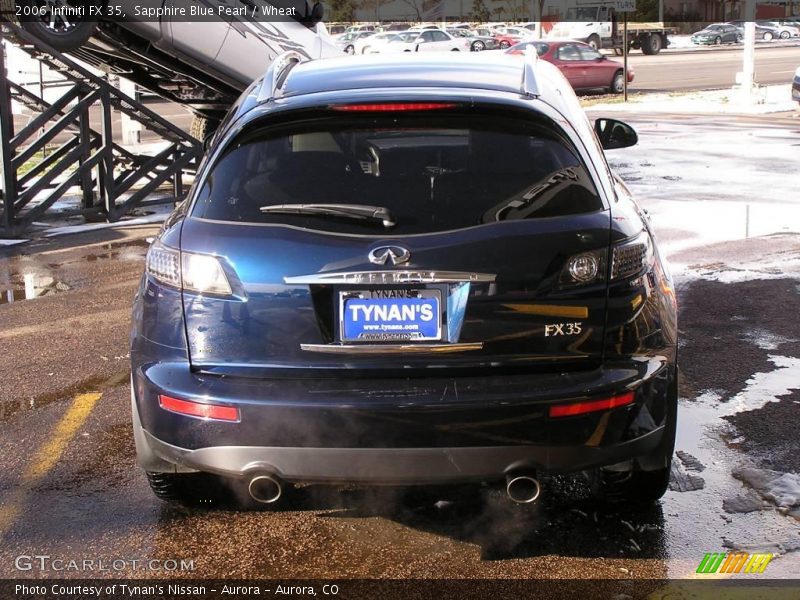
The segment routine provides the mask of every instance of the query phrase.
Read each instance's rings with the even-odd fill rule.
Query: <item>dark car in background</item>
[[[509,55],[523,56],[529,47],[534,48],[540,58],[557,66],[575,91],[582,91],[602,89],[615,93],[623,93],[624,70],[622,63],[609,59],[586,43],[569,40],[548,40],[544,41],[532,41],[520,43],[507,50]],[[628,84],[634,80],[634,71],[628,66]]]
[[[800,103],[800,67],[798,67],[794,74],[792,85],[792,99]]]
[[[139,461],[158,497],[207,505],[238,493],[255,505],[276,505],[291,486],[311,483],[412,486],[500,484],[515,503],[532,503],[540,496],[540,479],[559,473],[583,473],[602,500],[627,504],[652,503],[667,489],[677,420],[677,324],[674,286],[647,218],[623,183],[610,173],[603,151],[636,144],[636,131],[620,121],[599,118],[592,127],[564,76],[547,61],[481,53],[367,55],[301,62],[292,54],[276,58],[270,71],[243,94],[215,137],[187,199],[169,218],[148,250],[145,270],[134,302],[131,342],[133,432]]]
[[[741,42],[743,38],[743,33],[741,29],[734,24],[722,23],[710,25],[703,29],[691,35],[691,39],[692,43],[700,45],[710,45],[733,44]]]

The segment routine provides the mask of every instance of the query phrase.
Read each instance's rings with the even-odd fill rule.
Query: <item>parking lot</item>
[[[681,379],[678,439],[670,489],[659,505],[643,511],[608,509],[593,503],[581,478],[563,477],[545,479],[542,500],[532,507],[513,505],[497,490],[440,503],[389,489],[331,489],[312,486],[297,490],[293,505],[273,511],[242,512],[216,507],[175,508],[154,498],[135,460],[131,433],[128,341],[132,296],[142,272],[148,238],[156,233],[158,225],[130,226],[36,240],[0,254],[0,347],[4,348],[0,374],[0,538],[0,577],[11,578],[59,576],[36,568],[20,569],[17,556],[45,554],[53,558],[190,560],[192,570],[143,570],[132,567],[93,576],[237,578],[659,578],[692,576],[705,552],[775,552],[768,571],[771,578],[796,577],[800,544],[800,487],[796,420],[800,398],[800,326],[794,317],[800,310],[800,210],[797,204],[797,145],[800,123],[794,114],[747,117],[653,115],[643,112],[623,116],[639,130],[640,145],[609,153],[609,159],[647,208],[678,283]],[[746,153],[736,143],[748,139]]]

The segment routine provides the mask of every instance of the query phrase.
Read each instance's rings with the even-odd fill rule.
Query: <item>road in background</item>
[[[737,51],[683,52],[665,53],[647,57],[635,52],[629,56],[629,63],[634,69],[635,79],[629,88],[633,91],[659,91],[663,92],[728,88],[734,85],[736,73],[742,70],[743,49]],[[760,48],[755,54],[755,81],[761,85],[790,84],[795,71],[800,65],[800,47],[783,47],[781,48]],[[621,61],[621,57],[611,57]]]

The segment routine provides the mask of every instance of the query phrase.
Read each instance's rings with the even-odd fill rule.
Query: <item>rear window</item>
[[[568,142],[543,126],[523,126],[519,121],[500,120],[492,126],[468,126],[471,120],[443,117],[437,120],[398,117],[377,119],[369,117],[323,121],[270,134],[251,134],[228,150],[210,169],[191,214],[196,217],[233,222],[280,224],[328,232],[373,235],[404,235],[450,230],[510,220],[556,217],[602,210],[603,205],[588,174]],[[351,213],[362,207],[376,207],[392,218],[359,218]],[[315,205],[315,215],[298,207]]]

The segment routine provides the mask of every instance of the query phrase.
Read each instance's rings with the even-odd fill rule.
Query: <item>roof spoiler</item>
[[[289,73],[293,67],[301,62],[308,60],[308,57],[296,51],[286,51],[275,58],[269,67],[264,77],[259,93],[257,103],[267,102],[280,96],[281,89]]]
[[[520,91],[523,95],[534,98],[540,96],[535,71],[539,59],[537,51],[533,43],[529,43],[525,48],[522,78]]]

